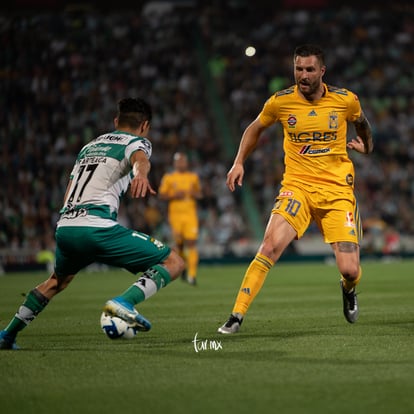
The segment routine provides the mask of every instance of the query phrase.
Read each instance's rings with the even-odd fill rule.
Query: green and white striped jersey
[[[116,220],[120,202],[127,190],[133,177],[132,167],[130,163],[130,158],[135,151],[140,150],[144,152],[149,160],[152,153],[152,145],[148,139],[120,131],[115,131],[100,136],[84,146],[79,153],[70,177],[72,179],[66,202],[60,212],[62,214],[56,226],[76,226],[109,227],[117,224]]]

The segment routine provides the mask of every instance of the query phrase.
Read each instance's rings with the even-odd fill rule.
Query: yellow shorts
[[[276,201],[272,210],[272,214],[281,214],[293,227],[297,233],[297,239],[301,238],[313,220],[317,224],[326,243],[331,243],[343,241],[347,241],[359,244],[362,237],[362,227],[356,199],[352,188],[336,191],[325,189],[314,189],[308,190],[295,186],[290,185],[282,187],[276,199]]]
[[[199,230],[198,219],[197,215],[190,214],[184,215],[178,215],[174,214],[169,216],[169,221],[172,233],[174,239],[177,243],[182,242],[185,240],[198,240]]]

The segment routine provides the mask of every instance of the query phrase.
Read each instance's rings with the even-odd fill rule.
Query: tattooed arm
[[[358,119],[354,121],[355,128],[357,133],[357,137],[348,142],[347,147],[361,153],[369,154],[373,151],[373,147],[372,130],[370,124],[363,111],[361,111],[361,115]]]

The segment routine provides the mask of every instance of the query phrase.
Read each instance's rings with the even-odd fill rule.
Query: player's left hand
[[[136,176],[135,176],[131,182],[130,192],[132,197],[135,198],[145,197],[148,193],[152,195],[156,195],[156,192],[152,187],[149,182],[148,178],[138,175]]]
[[[357,152],[365,154],[366,152],[364,143],[362,139],[358,136],[357,137],[353,139],[347,143],[347,148],[350,149],[357,151]]]

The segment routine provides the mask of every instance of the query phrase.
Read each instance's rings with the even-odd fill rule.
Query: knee
[[[359,263],[357,264],[347,264],[342,266],[338,266],[340,272],[344,278],[350,281],[356,281],[360,276],[360,272],[361,272]]]
[[[285,246],[281,243],[277,242],[273,242],[273,241],[267,238],[265,238],[262,243],[258,251],[258,253],[259,253],[267,257],[275,262],[279,259],[285,248]]]
[[[189,239],[185,241],[185,243],[186,247],[190,248],[193,249],[191,248],[196,248],[197,246],[197,240],[193,239]]]

